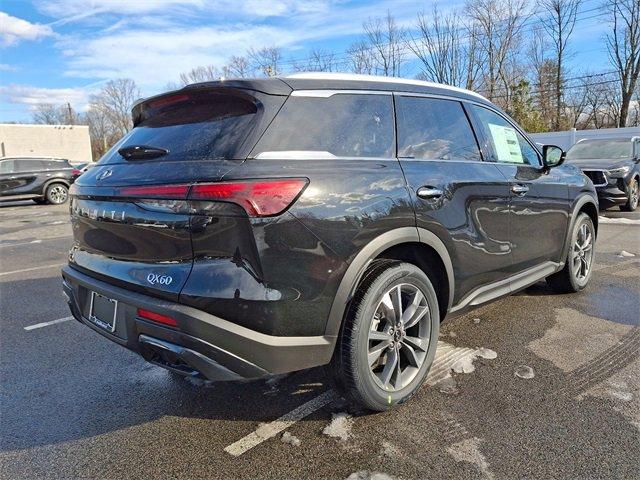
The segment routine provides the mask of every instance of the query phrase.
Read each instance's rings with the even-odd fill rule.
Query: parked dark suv
[[[540,152],[515,123],[483,97],[468,91],[419,81],[356,76],[308,74],[282,78],[202,83],[141,101],[133,107],[134,128],[72,187],[71,212],[75,242],[63,271],[64,287],[74,317],[115,342],[174,372],[217,380],[253,378],[324,365],[346,395],[373,410],[384,410],[409,398],[422,383],[435,355],[440,321],[545,279],[556,291],[575,292],[584,288],[591,277],[599,207],[593,185],[577,168],[564,164],[561,149],[549,145]]]
[[[579,167],[594,183],[601,207],[619,206],[622,211],[633,211],[638,207],[640,183],[640,137],[628,137],[626,138],[594,139],[587,139],[579,141],[568,150],[566,155],[567,161]]]
[[[66,159],[48,158],[21,158],[0,158],[0,200],[4,201],[15,200],[32,199],[37,203],[64,204],[68,199],[68,190],[74,180],[73,176],[74,168]]]

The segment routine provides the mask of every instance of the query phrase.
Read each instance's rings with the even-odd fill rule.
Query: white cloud
[[[36,40],[44,37],[53,35],[53,31],[49,26],[40,24],[31,23],[25,20],[0,12],[0,44],[6,47],[17,43],[22,40]]]
[[[8,72],[12,72],[17,70],[17,66],[16,68],[15,66],[3,63],[0,63],[0,71]]]
[[[20,104],[26,105],[32,107],[40,103],[61,104],[71,103],[77,109],[84,110],[88,103],[90,93],[89,89],[81,87],[65,88],[46,88],[36,87],[25,85],[13,84],[6,86],[0,86],[0,95],[4,96],[9,103]]]

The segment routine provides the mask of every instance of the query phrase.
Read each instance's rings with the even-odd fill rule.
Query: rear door
[[[44,165],[44,161],[37,159],[28,159],[15,159],[14,166],[14,173],[11,180],[13,187],[11,193],[16,195],[29,194],[41,194],[41,182],[38,181],[39,177],[43,174]]]
[[[541,264],[547,261],[559,262],[567,231],[569,210],[568,189],[568,179],[562,168],[544,169],[540,154],[513,123],[497,112],[478,105],[471,105],[470,108],[487,143],[490,158],[508,180],[510,185],[510,227],[514,266],[518,272]]]
[[[187,199],[190,187],[197,182],[217,182],[228,172],[242,163],[242,144],[251,140],[262,124],[272,118],[268,95],[262,95],[259,99],[253,94],[227,89],[195,89],[152,99],[137,108],[136,126],[101,159],[95,168],[87,170],[73,185],[71,206],[74,243],[70,256],[70,265],[90,275],[135,290],[176,301],[191,271],[193,263],[192,229],[203,229],[197,209]],[[224,222],[207,216],[209,223],[224,226]],[[134,153],[139,145],[141,154]]]
[[[484,162],[478,143],[462,104],[458,100],[396,94],[398,140],[398,155],[414,202],[418,226],[433,232],[445,243],[451,255],[456,282],[454,305],[476,288],[502,279],[510,274],[512,266],[509,237],[509,184],[494,163]]]

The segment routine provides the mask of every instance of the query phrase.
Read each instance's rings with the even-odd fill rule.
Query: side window
[[[396,98],[398,130],[398,158],[409,158],[439,160],[469,160],[480,161],[481,157],[478,145],[466,115],[460,102],[451,100],[415,97],[401,96]]]
[[[395,148],[394,141],[393,108],[391,95],[357,94],[336,94],[327,98],[290,96],[254,149],[253,156],[266,152],[295,151],[328,152],[334,156],[355,157],[393,157]]]
[[[39,171],[43,169],[43,162],[38,160],[28,159],[20,159],[15,161],[15,170],[18,172],[32,172]]]
[[[0,174],[10,174],[15,172],[15,169],[14,160],[5,160],[0,162]]]
[[[494,156],[496,161],[502,163],[525,164],[539,167],[541,164],[537,151],[531,145],[512,125],[501,116],[490,110],[476,105],[471,105],[472,109],[478,118],[486,138],[490,141]]]

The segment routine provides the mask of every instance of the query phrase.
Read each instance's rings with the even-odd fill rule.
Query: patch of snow
[[[195,377],[189,376],[185,376],[185,381],[195,386],[201,387],[205,387],[210,388],[213,384],[214,382]]]
[[[301,440],[295,436],[286,431],[282,434],[281,439],[281,441],[286,444],[289,444],[295,447],[297,447],[301,445]]]
[[[493,359],[497,358],[497,354],[495,351],[485,348],[479,348],[462,357],[453,364],[452,369],[455,373],[471,373],[475,371],[475,366],[473,365],[473,361],[478,358]]]
[[[473,437],[475,438],[466,439],[447,448],[448,453],[451,454],[456,462],[466,462],[475,465],[476,467],[485,479],[493,479],[494,477],[493,473],[489,470],[489,464],[479,448],[481,441],[480,439]]]
[[[460,392],[456,381],[452,376],[448,376],[443,379],[436,384],[436,388],[437,387],[441,393],[452,395],[456,395]]]
[[[633,395],[631,392],[618,390],[610,389],[609,388],[608,392],[611,396],[617,399],[621,400],[625,402],[629,402],[633,400]]]
[[[640,225],[640,220],[636,219],[620,218],[611,218],[600,216],[598,218],[598,223],[603,224],[615,224],[636,225]]]
[[[530,367],[525,365],[521,365],[516,368],[516,369],[514,373],[517,377],[524,379],[530,379],[534,378],[535,374],[533,368]]]
[[[440,386],[440,383],[451,377],[452,370],[456,373],[472,373],[475,369],[473,362],[476,358],[494,359],[498,356],[495,351],[485,348],[479,348],[475,349],[463,347],[458,347],[439,340],[435,358],[427,378],[427,383],[432,386]],[[445,390],[450,390],[452,387],[451,381],[443,385]]]
[[[480,324],[481,320],[480,318],[474,318],[473,321],[474,324]]]
[[[402,454],[401,450],[393,444],[391,442],[384,440],[382,443],[382,455],[387,456],[385,457],[395,458],[401,456]]]
[[[452,331],[450,332],[449,332],[448,336],[451,338],[457,338],[457,336],[456,332]]]
[[[394,478],[384,473],[376,472],[371,472],[367,470],[363,470],[361,471],[355,472],[349,475],[346,480],[392,480]]]
[[[637,256],[635,254],[622,250],[617,256],[621,258],[629,258]]]
[[[486,359],[492,360],[497,358],[497,353],[494,351],[490,349],[486,348],[478,348],[476,351],[479,357]]]
[[[322,433],[330,437],[337,438],[344,442],[349,438],[353,424],[353,420],[352,416],[344,412],[332,414],[332,421],[324,428]]]

